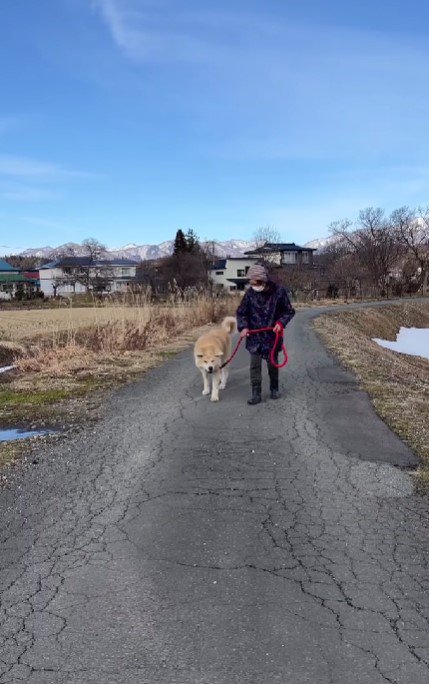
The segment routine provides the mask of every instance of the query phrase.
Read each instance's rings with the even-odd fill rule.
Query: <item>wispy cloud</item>
[[[45,187],[34,187],[18,185],[19,186],[8,186],[4,188],[0,188],[0,196],[7,200],[18,202],[28,202],[48,200],[56,200],[61,198],[63,196],[57,191],[53,191]]]
[[[93,5],[102,18],[119,50],[130,60],[143,66],[173,65],[175,80],[169,85],[175,104],[201,122],[206,135],[203,144],[209,154],[240,160],[337,159],[341,160],[386,154],[414,154],[416,160],[429,153],[429,140],[426,134],[426,121],[429,114],[428,99],[421,96],[421,84],[425,82],[429,66],[429,52],[419,41],[378,31],[325,24],[317,26],[305,22],[305,14],[300,22],[289,20],[286,9],[276,15],[275,8],[263,8],[262,12],[224,10],[210,11],[211,2],[199,9],[189,0],[176,3],[144,0],[94,0]],[[413,149],[417,136],[420,141],[419,148]]]
[[[219,50],[220,45],[225,49],[229,43],[232,48],[233,44],[230,39],[235,27],[243,27],[243,14],[235,15],[231,12],[216,12],[203,9],[191,9],[186,1],[178,7],[161,0],[97,0],[93,0],[92,6],[101,16],[118,48],[128,57],[139,62],[172,62],[203,63],[210,64],[226,57],[225,53]]]
[[[39,181],[51,181],[78,178],[87,179],[91,178],[94,179],[100,177],[95,174],[86,172],[67,169],[55,163],[40,161],[32,158],[10,155],[0,155],[0,175],[11,177],[21,177],[32,178]]]
[[[27,223],[45,228],[56,230],[73,235],[79,233],[77,232],[82,232],[82,229],[76,226],[65,225],[64,223],[45,219],[33,216],[20,216],[20,220]]]

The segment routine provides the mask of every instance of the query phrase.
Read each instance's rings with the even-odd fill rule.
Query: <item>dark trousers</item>
[[[250,379],[252,387],[261,387],[262,381],[262,357],[257,354],[250,354]],[[266,359],[270,381],[270,389],[278,390],[279,384],[279,369],[272,365],[268,359]],[[274,360],[277,364],[277,353]]]

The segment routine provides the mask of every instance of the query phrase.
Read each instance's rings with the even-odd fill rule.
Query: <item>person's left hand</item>
[[[281,333],[283,331],[283,327],[280,323],[276,323],[273,329],[274,332],[277,333]]]

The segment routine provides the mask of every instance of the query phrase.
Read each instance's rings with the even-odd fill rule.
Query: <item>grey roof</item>
[[[294,252],[309,251],[313,252],[317,250],[310,248],[304,247],[294,244],[296,243],[266,243],[261,247],[245,252],[246,255],[257,254],[269,253],[276,252]]]
[[[134,260],[123,258],[101,259],[93,259],[88,256],[66,256],[39,267],[42,269],[62,268],[71,267],[115,267],[119,266],[130,267],[139,265],[139,262]]]
[[[249,257],[243,256],[239,257],[227,257],[220,259],[217,260],[211,267],[210,265],[210,270],[221,270],[226,268],[227,261],[244,261],[248,262],[249,261]]]

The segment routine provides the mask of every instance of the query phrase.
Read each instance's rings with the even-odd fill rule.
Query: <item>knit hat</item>
[[[249,269],[247,273],[247,278],[250,280],[256,280],[264,282],[267,282],[269,278],[268,273],[266,269],[263,265],[257,264],[253,264]]]

